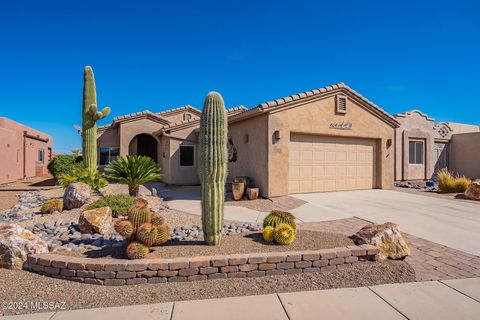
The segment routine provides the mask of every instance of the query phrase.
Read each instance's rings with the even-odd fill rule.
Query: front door
[[[441,143],[437,142],[435,143],[434,152],[435,167],[434,170],[434,177],[441,169],[446,168],[448,169],[449,163],[449,147],[448,143]]]

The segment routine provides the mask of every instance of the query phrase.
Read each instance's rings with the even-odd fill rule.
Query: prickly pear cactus
[[[225,191],[224,187],[227,174],[227,117],[222,96],[216,92],[210,92],[206,97],[200,120],[199,151],[199,175],[201,182],[201,191],[202,223],[205,242],[210,245],[218,245],[221,240],[221,231],[223,223],[223,218]]]
[[[82,113],[82,148],[84,165],[91,173],[96,172],[97,168],[97,121],[106,117],[110,112],[110,108],[106,107],[99,111],[97,105],[96,90],[94,76],[92,68],[90,66],[86,66],[84,70],[83,106]]]

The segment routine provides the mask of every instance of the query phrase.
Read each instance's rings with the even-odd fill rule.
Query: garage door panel
[[[371,139],[364,139],[318,136],[309,135],[292,134],[290,143],[289,186],[289,193],[296,193],[332,191],[346,190],[369,189],[373,188],[375,184],[375,140]]]

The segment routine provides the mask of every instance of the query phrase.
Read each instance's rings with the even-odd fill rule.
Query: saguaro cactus
[[[222,96],[216,92],[210,92],[206,97],[200,120],[199,151],[199,175],[201,182],[201,187],[202,225],[205,242],[210,245],[216,245],[220,243],[223,220],[225,191],[224,187],[227,174],[227,163],[228,159],[227,144],[227,117]]]
[[[82,112],[82,147],[84,166],[93,173],[97,170],[97,121],[106,117],[110,112],[110,108],[106,107],[99,111],[97,105],[96,90],[94,76],[92,68],[87,65],[84,69],[83,107]]]

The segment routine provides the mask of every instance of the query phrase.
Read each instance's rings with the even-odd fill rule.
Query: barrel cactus
[[[274,236],[275,242],[281,245],[287,245],[292,243],[295,239],[296,232],[292,226],[288,224],[284,223],[280,223],[275,229],[274,232]]]
[[[114,227],[115,227],[115,231],[120,234],[120,235],[126,239],[130,239],[132,236],[134,232],[133,224],[128,220],[127,220],[121,219],[123,220],[117,220]]]
[[[262,236],[263,234],[263,239],[267,242],[273,242],[274,240],[274,231],[275,229],[271,226],[266,226],[263,230]]]
[[[170,229],[166,223],[165,218],[158,213],[152,213],[148,205],[148,201],[142,198],[137,198],[128,210],[128,219],[119,219],[115,224],[115,229],[128,243],[126,250],[127,257],[130,259],[143,259],[150,251],[149,247],[161,245],[168,241],[170,234]]]
[[[128,258],[131,259],[142,259],[146,257],[150,251],[148,246],[136,241],[132,241],[134,242],[129,243],[126,249],[126,253]]]
[[[151,213],[150,209],[146,200],[141,198],[136,198],[132,206],[128,210],[128,218],[133,225],[135,232],[142,224],[151,222]]]
[[[136,233],[136,239],[142,243],[149,247],[152,246],[156,243],[158,231],[158,228],[154,225],[150,223],[146,223],[141,225],[138,229]]]
[[[202,223],[204,238],[205,242],[210,245],[218,245],[221,240],[221,233],[223,222],[223,218],[225,191],[225,184],[227,173],[227,117],[222,96],[216,92],[210,92],[206,97],[200,120],[199,149],[199,175],[201,183],[201,195]]]
[[[92,173],[97,172],[97,121],[104,118],[110,114],[110,107],[106,107],[99,111],[98,111],[95,82],[92,68],[87,65],[84,69],[83,105],[82,114],[82,154],[85,167]]]
[[[263,227],[270,226],[274,228],[283,223],[290,225],[296,232],[297,227],[296,223],[295,218],[292,214],[286,211],[276,210],[272,210],[265,218],[263,223]]]
[[[169,227],[165,224],[163,224],[156,227],[156,236],[155,241],[153,245],[155,246],[159,246],[163,244],[168,241],[170,235],[170,231]]]

